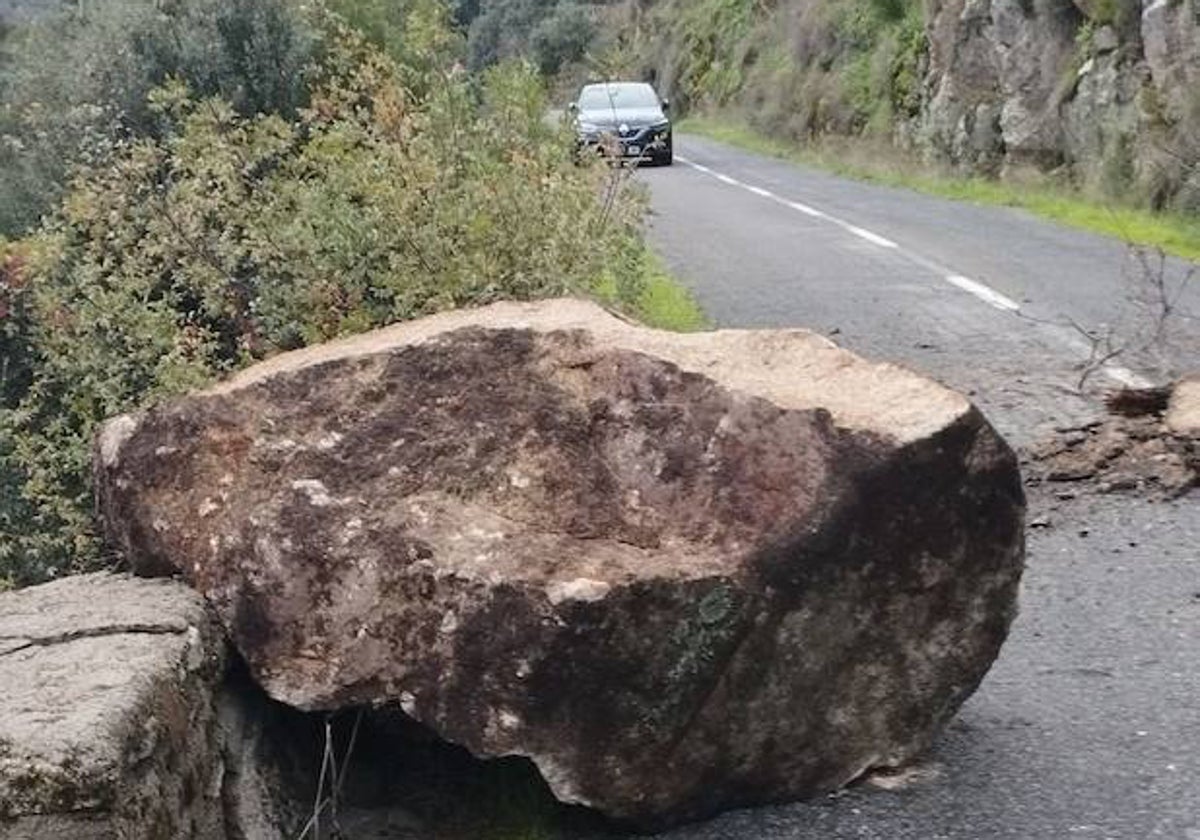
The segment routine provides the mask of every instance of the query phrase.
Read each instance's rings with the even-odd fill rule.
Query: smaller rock
[[[927,765],[915,765],[900,769],[879,771],[868,775],[865,780],[868,785],[886,791],[903,791],[920,785],[935,782],[943,776],[941,766],[933,764]]]
[[[1074,463],[1065,461],[1062,464],[1049,471],[1046,476],[1047,480],[1053,482],[1070,482],[1087,480],[1095,477],[1098,471],[1097,467],[1085,461],[1079,461]]]
[[[224,670],[225,650],[221,636],[209,619],[201,598],[181,584],[100,574],[72,578],[0,596],[0,683],[4,688],[4,704],[0,722],[0,837],[4,840],[70,840],[186,838],[225,839],[221,797],[222,760],[217,742],[213,693]]]
[[[1099,491],[1102,493],[1113,493],[1139,489],[1141,483],[1136,477],[1124,475],[1117,475],[1100,484]]]
[[[1172,391],[1165,420],[1166,427],[1174,436],[1200,439],[1200,372],[1184,378],[1177,382]]]
[[[1068,435],[1079,432],[1092,432],[1098,429],[1104,425],[1104,420],[1094,420],[1083,424],[1056,426],[1053,431],[1058,434]]]

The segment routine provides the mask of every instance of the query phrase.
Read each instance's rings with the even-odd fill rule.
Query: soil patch
[[[1073,493],[1075,487],[1091,492],[1106,493],[1137,493],[1164,499],[1178,498],[1200,484],[1200,438],[1172,433],[1164,421],[1165,401],[1147,401],[1145,414],[1130,409],[1130,399],[1109,399],[1111,416],[1083,425],[1056,429],[1053,436],[1032,447],[1023,457],[1028,485],[1064,485],[1063,493]]]

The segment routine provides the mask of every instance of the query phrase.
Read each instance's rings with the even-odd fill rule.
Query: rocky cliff
[[[1151,203],[1160,205],[1174,199],[1192,209],[1200,209],[1200,144],[1195,137],[1200,115],[1200,6],[1193,0],[931,0],[927,5],[928,57],[916,137],[926,150],[939,158],[991,170],[1016,163],[1033,163],[1043,167],[1072,166],[1080,176],[1110,189],[1133,183],[1142,187]]]

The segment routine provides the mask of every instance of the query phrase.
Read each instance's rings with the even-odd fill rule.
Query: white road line
[[[783,201],[784,204],[794,210],[815,218],[828,219],[829,217],[823,212],[802,203],[789,201]]]
[[[860,227],[833,219],[840,226],[852,234],[881,247],[888,249],[898,249],[899,245],[891,240]]]
[[[678,155],[676,159],[688,166],[731,186],[740,187],[758,196],[769,199],[810,217],[826,220],[848,232],[882,248],[897,250],[907,258],[939,276],[946,282],[999,310],[1019,314],[1022,308],[1019,303],[983,283],[952,272],[921,255],[905,251],[896,242],[803,203],[785,199],[763,188],[747,184]],[[1148,388],[1154,383],[1127,368],[1116,365],[1104,365],[1100,370],[1116,383],[1129,388]],[[1081,350],[1091,352],[1089,348],[1073,336],[1065,336],[1067,344]]]
[[[728,185],[742,188],[754,194],[777,202],[811,217],[823,219],[864,240],[884,249],[901,251],[906,257],[939,275],[947,282],[1000,310],[1016,313],[1021,309],[1020,304],[1001,293],[982,283],[963,276],[946,271],[934,263],[918,255],[906,252],[895,242],[881,235],[805,204],[784,199],[763,188],[741,182],[731,177],[710,169],[678,155],[677,160]]]
[[[1147,379],[1122,366],[1106,365],[1101,369],[1105,374],[1116,383],[1129,388],[1138,389],[1143,389],[1153,387],[1154,383]]]
[[[899,245],[883,236],[835,217],[802,203],[785,200],[770,191],[760,187],[741,182],[729,176],[711,169],[681,156],[675,156],[680,162],[700,172],[710,175],[726,185],[742,188],[754,194],[767,199],[776,201],[788,207],[811,217],[824,219],[837,225],[853,235],[880,247],[888,249],[898,249]]]
[[[944,279],[949,283],[998,309],[1011,312],[1019,312],[1021,308],[1020,304],[986,285],[960,275],[948,274]]]

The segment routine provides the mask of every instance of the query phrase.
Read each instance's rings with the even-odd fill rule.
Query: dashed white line
[[[774,201],[811,217],[823,219],[837,225],[853,235],[880,247],[888,249],[899,249],[898,244],[885,237],[864,228],[857,226],[804,204],[784,199],[764,188],[742,182],[678,155],[676,159],[698,171],[712,176],[726,185],[742,188],[753,194]]]
[[[850,233],[876,245],[888,249],[898,249],[899,245],[891,240],[860,227],[834,219],[833,220]]]
[[[802,203],[790,201],[784,201],[784,204],[792,209],[812,217],[825,219],[829,217],[824,212],[811,207]]]
[[[1021,308],[1020,304],[986,285],[957,274],[949,274],[944,278],[947,282],[998,309],[1011,312],[1019,312]]]
[[[1021,304],[985,284],[964,276],[946,271],[935,263],[919,255],[906,252],[894,241],[803,203],[785,199],[763,188],[748,184],[678,155],[676,159],[699,172],[713,177],[727,185],[744,189],[756,195],[776,202],[810,217],[825,220],[862,239],[882,248],[901,251],[908,258],[940,276],[946,282],[999,310],[1019,314],[1021,310]],[[1147,388],[1153,383],[1125,367],[1114,365],[1104,365],[1100,370],[1115,382],[1128,388]],[[1074,339],[1068,339],[1067,344],[1073,343]]]

